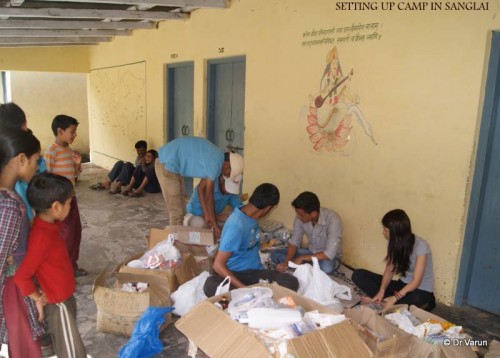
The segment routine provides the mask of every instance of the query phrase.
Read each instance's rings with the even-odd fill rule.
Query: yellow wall
[[[0,70],[4,71],[8,70],[15,71],[19,71],[76,72],[86,73],[89,69],[88,46],[70,46],[68,47],[47,47],[33,48],[29,47],[25,48],[0,48]]]
[[[59,114],[65,114],[76,118],[79,122],[76,141],[70,146],[75,150],[89,154],[89,131],[87,93],[87,75],[75,73],[35,72],[22,72],[12,71],[11,77],[12,101],[19,105],[25,111],[29,127],[41,142],[42,152],[54,142],[54,135],[51,129],[51,124],[54,117]]]
[[[188,22],[163,22],[157,30],[137,30],[131,38],[116,38],[113,42],[90,49],[90,68],[95,69],[146,61],[147,139],[152,147],[162,146],[165,137],[164,66],[172,62],[195,61],[194,107],[195,135],[205,136],[206,60],[246,54],[245,143],[245,192],[251,192],[260,182],[271,181],[280,188],[283,200],[271,216],[290,226],[294,215],[289,203],[300,191],[311,190],[318,194],[323,205],[338,210],[345,224],[344,259],[351,265],[382,271],[385,247],[380,220],[385,212],[394,208],[405,208],[413,222],[414,232],[428,240],[433,250],[437,297],[447,304],[453,300],[462,245],[469,179],[480,110],[480,100],[490,31],[498,28],[500,21],[494,14],[493,3],[484,11],[454,11],[445,9],[432,11],[374,10],[343,11],[336,9],[337,2],[296,0],[283,1],[243,0],[232,2],[227,10],[197,10]],[[349,142],[344,152],[330,153],[315,151],[306,133],[307,119],[304,115],[312,98],[317,96],[328,53],[334,44],[329,43],[302,46],[302,41],[319,40],[324,37],[334,38],[344,74],[353,69],[349,90],[358,100],[358,107],[372,127],[377,146],[365,133],[355,117]],[[345,34],[336,31],[329,35],[303,36],[307,31],[365,25],[378,22],[378,36],[373,40],[338,42]],[[349,36],[374,34],[365,28],[351,31]]]

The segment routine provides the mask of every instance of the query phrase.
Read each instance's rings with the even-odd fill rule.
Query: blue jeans
[[[327,259],[323,260],[319,260],[320,269],[324,272],[328,274],[332,273],[333,271],[337,270],[340,265],[340,260],[336,256],[333,260]],[[271,260],[275,263],[283,263],[286,259],[288,249],[278,249],[271,252]],[[302,248],[297,248],[296,254],[293,259],[299,256],[306,255],[310,255],[313,253],[308,249]]]

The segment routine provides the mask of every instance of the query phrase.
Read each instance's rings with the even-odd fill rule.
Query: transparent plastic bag
[[[250,288],[244,288],[236,289],[231,291],[231,301],[228,306],[228,312],[232,318],[241,322],[245,322],[247,318],[246,312],[253,308],[273,308],[277,306],[276,302],[272,299],[273,293],[271,289],[267,287],[254,287]]]

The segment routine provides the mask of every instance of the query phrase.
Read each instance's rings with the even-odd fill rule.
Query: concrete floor
[[[93,282],[98,273],[108,265],[115,265],[126,257],[136,253],[145,251],[146,245],[144,238],[152,227],[161,228],[168,224],[167,211],[161,194],[148,194],[140,198],[131,198],[120,195],[111,195],[104,191],[92,191],[89,186],[106,177],[106,170],[87,163],[77,186],[77,194],[83,227],[83,239],[81,244],[79,265],[89,271],[88,276],[77,279],[78,322],[80,331],[89,354],[96,358],[106,358],[117,357],[120,348],[128,341],[128,337],[96,331],[96,309],[92,294]],[[469,307],[448,307],[439,303],[433,313],[453,322],[463,325],[468,333],[475,339],[484,339],[489,342],[493,339],[500,340],[500,317]],[[159,357],[187,357],[187,339],[171,325],[163,332],[161,337],[165,348]],[[480,349],[479,356],[486,354],[486,349]],[[198,357],[204,357],[199,352]]]

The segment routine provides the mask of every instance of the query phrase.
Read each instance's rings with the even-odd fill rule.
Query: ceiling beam
[[[60,30],[38,29],[0,29],[0,37],[72,37],[76,36],[81,37],[98,37],[121,36],[127,36],[131,35],[131,31],[127,30]]]
[[[62,43],[48,43],[26,44],[1,44],[0,42],[0,48],[9,48],[30,47],[49,47],[47,46],[56,47],[81,46],[90,46],[97,45],[99,44],[94,42],[84,43],[66,43],[62,42]]]
[[[49,18],[68,18],[91,19],[104,19],[109,18],[128,19],[143,20],[141,19],[158,20],[167,20],[176,19],[181,20],[190,18],[188,14],[164,12],[158,11],[143,11],[121,10],[73,9],[47,8],[40,9],[28,8],[9,8],[0,8],[0,17],[16,17]]]
[[[66,2],[72,2],[102,4],[118,4],[141,5],[161,6],[176,7],[185,7],[208,8],[224,8],[228,7],[228,0],[63,0]],[[44,2],[50,2],[50,0],[38,0]],[[25,1],[23,0],[10,0],[13,1]]]
[[[47,43],[51,43],[55,44],[60,43],[89,43],[106,42],[110,42],[112,38],[110,37],[63,37],[47,37],[43,38],[37,37],[32,37],[12,38],[6,37],[4,38],[0,38],[0,44],[28,44]]]
[[[120,21],[112,22],[90,21],[75,21],[69,20],[70,21],[57,20],[44,20],[40,19],[26,20],[10,19],[8,20],[0,20],[0,28],[15,28],[60,29],[123,29],[131,30],[134,29],[148,29],[157,28],[157,23],[153,22]]]

